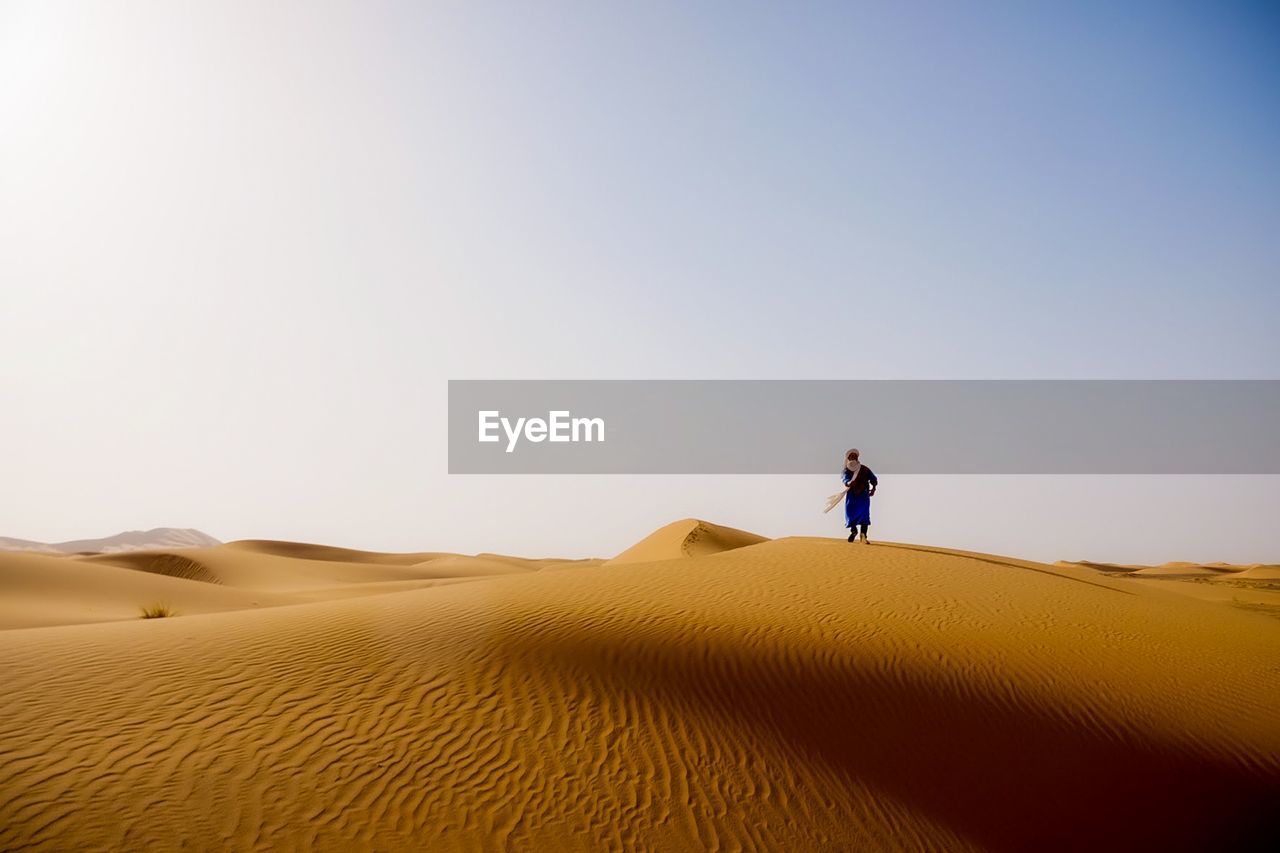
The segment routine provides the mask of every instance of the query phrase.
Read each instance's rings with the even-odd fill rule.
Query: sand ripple
[[[532,572],[348,600],[171,619],[0,632],[0,667],[7,693],[0,715],[0,848],[17,849],[837,850],[1220,849],[1256,836],[1280,799],[1280,622],[1251,613],[1156,593],[1092,571],[926,549],[791,538],[707,556]]]

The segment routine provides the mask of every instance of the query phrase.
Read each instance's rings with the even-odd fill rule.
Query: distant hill
[[[163,527],[145,531],[128,531],[102,538],[76,540],[54,543],[48,543],[5,537],[0,537],[0,551],[26,551],[51,554],[110,553],[157,549],[196,548],[220,545],[220,541],[198,530]]]

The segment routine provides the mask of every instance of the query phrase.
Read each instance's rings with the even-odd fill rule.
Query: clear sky
[[[195,526],[221,538],[295,538],[368,548],[609,554],[670,519],[690,514],[768,534],[839,534],[839,519],[818,512],[833,483],[818,477],[448,477],[443,426],[447,378],[1280,378],[1280,13],[1267,3],[260,3],[0,2],[0,535],[59,540],[156,525]],[[883,484],[875,535],[1043,558],[1280,560],[1280,478],[899,478]]]

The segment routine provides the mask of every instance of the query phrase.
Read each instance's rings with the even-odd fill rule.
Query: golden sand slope
[[[110,564],[100,565],[69,557],[34,554],[0,554],[0,629],[64,625],[138,618],[141,606],[164,603],[185,615],[295,603],[292,596],[237,589],[189,579],[200,570],[179,558],[173,558],[171,575],[146,573]]]
[[[1245,568],[1235,576],[1239,578],[1247,578],[1261,580],[1280,580],[1280,565],[1267,565],[1257,564]]]
[[[505,850],[1226,849],[1271,825],[1280,790],[1280,619],[1162,593],[1149,583],[1103,577],[1092,571],[932,549],[787,538],[700,557],[530,572],[378,596],[182,618],[0,632],[6,700],[0,708],[0,848]]]

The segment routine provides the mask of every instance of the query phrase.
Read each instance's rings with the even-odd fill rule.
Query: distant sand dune
[[[1079,567],[1118,577],[1126,577],[1152,584],[1160,584],[1159,592],[1227,604],[1280,618],[1280,570],[1280,566],[1268,564],[1244,564],[1172,562],[1156,566],[1126,565],[1086,562],[1074,563],[1058,563],[1058,567]]]
[[[362,563],[381,565],[411,565],[446,555],[436,552],[404,553],[393,553],[375,552],[298,542],[271,540],[238,540],[226,544],[226,549],[291,558],[333,562]]]
[[[1054,566],[1065,567],[1081,567],[1090,569],[1101,572],[1112,573],[1130,573],[1145,567],[1141,566],[1097,562],[1093,561],[1058,561]]]
[[[489,554],[480,554],[475,556],[445,555],[415,565],[415,567],[430,572],[432,576],[442,578],[491,576],[539,571],[548,569],[580,567],[596,565],[604,561],[595,560],[525,559]]]
[[[50,626],[137,619],[141,608],[154,603],[169,604],[181,615],[286,605],[398,592],[507,574],[517,574],[565,566],[597,565],[600,561],[531,560],[493,555],[470,556],[444,553],[386,554],[285,542],[254,542],[175,550],[133,551],[80,556],[29,552],[0,553],[0,629]]]
[[[1183,577],[1207,577],[1229,575],[1241,575],[1250,570],[1259,569],[1264,570],[1269,567],[1257,564],[1247,565],[1237,565],[1218,562],[1214,563],[1198,563],[1178,561],[1155,565],[1111,564],[1088,561],[1061,561],[1055,565],[1064,566],[1078,566],[1109,573],[1123,573],[1144,576]]]
[[[1158,591],[1165,582],[1104,576],[1096,571],[922,547],[713,534],[743,545],[698,557],[667,557],[692,532],[682,523],[659,532],[656,561],[565,566],[305,605],[94,625],[0,632],[6,702],[0,705],[0,849],[169,849],[180,847],[421,850],[901,850],[1232,849],[1265,836],[1280,798],[1280,620]],[[81,560],[30,557],[46,564],[185,585],[213,594],[239,591]]]
[[[28,554],[0,554],[0,629],[22,628],[138,619],[141,606],[164,602],[186,615],[294,603],[290,597],[222,587],[203,581],[59,556]]]
[[[1280,565],[1264,565],[1258,564],[1249,567],[1237,573],[1234,577],[1258,580],[1280,580]]]
[[[1189,564],[1165,564],[1163,565],[1141,568],[1134,570],[1133,574],[1142,576],[1191,577],[1198,577],[1213,576],[1226,573],[1231,573],[1232,570],[1205,565]]]
[[[769,541],[764,537],[737,529],[725,527],[696,519],[684,519],[664,526],[609,561],[610,565],[704,556]]]

